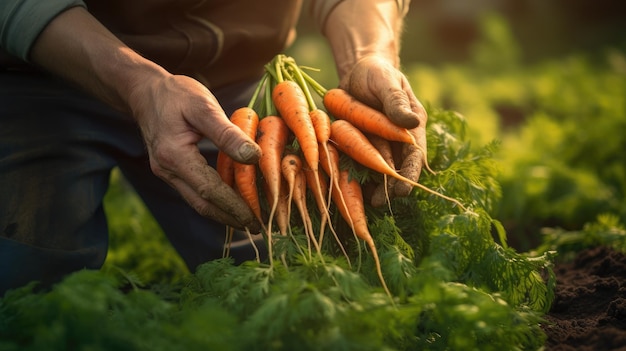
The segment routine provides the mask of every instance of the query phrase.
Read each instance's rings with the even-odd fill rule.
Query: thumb
[[[370,56],[360,60],[350,73],[344,84],[351,95],[372,107],[381,111],[393,122],[398,126],[410,129],[418,127],[421,120],[419,113],[421,105],[415,97],[405,76],[388,61],[382,58],[374,56]]]

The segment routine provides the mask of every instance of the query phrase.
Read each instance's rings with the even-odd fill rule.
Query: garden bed
[[[542,327],[547,335],[546,350],[577,350],[581,351],[610,350],[626,350],[626,255],[607,247],[597,247],[581,251],[573,261],[560,263],[555,266],[557,281],[554,301],[551,309],[546,316],[547,323]]]

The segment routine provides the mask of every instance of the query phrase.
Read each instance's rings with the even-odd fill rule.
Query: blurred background
[[[413,0],[406,21],[402,57],[404,62],[420,62],[436,65],[452,62],[462,63],[471,59],[474,47],[484,36],[481,23],[486,16],[497,14],[505,22],[519,49],[520,59],[527,63],[578,52],[602,51],[608,46],[626,46],[626,2],[614,0],[422,0]],[[305,12],[301,19],[299,29],[300,40],[317,36],[317,30]]]

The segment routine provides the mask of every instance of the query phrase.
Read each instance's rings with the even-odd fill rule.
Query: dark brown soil
[[[547,322],[543,327],[548,337],[545,350],[565,350],[590,351],[619,350],[626,351],[626,255],[604,247],[582,250],[573,261],[556,264],[555,271],[557,278],[557,284],[554,301],[551,309],[546,318]]]

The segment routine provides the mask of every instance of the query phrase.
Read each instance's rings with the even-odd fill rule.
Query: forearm
[[[345,76],[359,59],[373,54],[386,59],[397,69],[399,65],[400,39],[404,14],[398,4],[398,0],[345,0],[338,3],[328,15],[322,29],[323,33],[328,40],[335,58],[338,74],[340,79]]]
[[[73,7],[63,12],[56,17],[46,26],[32,46],[30,53],[30,61],[50,72],[68,80],[80,86],[97,97],[119,110],[127,111],[131,109],[133,92],[139,84],[143,84],[151,77],[161,77],[167,75],[166,71],[159,66],[135,53],[112,34],[82,7]]]

